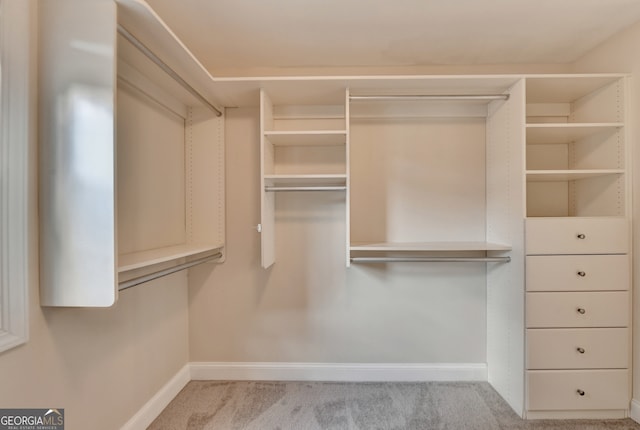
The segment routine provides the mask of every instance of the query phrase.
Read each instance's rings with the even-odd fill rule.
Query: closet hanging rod
[[[493,100],[509,100],[509,94],[463,94],[457,95],[453,94],[445,95],[435,95],[425,94],[423,95],[350,95],[349,98],[352,101],[362,101],[366,100],[375,101],[414,100],[427,100],[448,101],[452,101]]]
[[[308,191],[342,191],[346,190],[346,186],[299,186],[283,187],[270,186],[265,187],[265,191],[270,192]]]
[[[176,272],[184,270],[194,266],[216,260],[222,257],[222,252],[217,252],[217,253],[195,260],[181,264],[177,266],[158,271],[150,274],[134,278],[130,280],[119,283],[118,287],[119,291],[133,287],[140,284],[172,274]]]
[[[222,116],[222,111],[217,108],[200,93],[187,82],[176,72],[145,45],[126,29],[121,25],[119,23],[117,29],[119,34],[123,36],[127,40],[143,54],[186,90],[195,97],[207,107],[213,111],[218,117]]]
[[[464,262],[501,263],[507,263],[511,261],[511,257],[352,257],[349,261],[356,263],[376,263],[399,262]]]

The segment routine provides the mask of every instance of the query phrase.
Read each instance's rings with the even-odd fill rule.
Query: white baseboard
[[[405,381],[487,381],[487,366],[483,363],[458,363],[414,364],[410,363],[378,364],[364,364],[358,363],[348,364],[326,363],[227,363],[191,362],[191,380],[244,380],[297,381],[339,381],[362,382]]]
[[[124,424],[121,430],[145,430],[160,414],[166,407],[186,385],[191,380],[190,367],[188,363],[152,397],[128,422]]]
[[[631,403],[630,418],[639,423],[640,423],[640,400],[633,399]]]

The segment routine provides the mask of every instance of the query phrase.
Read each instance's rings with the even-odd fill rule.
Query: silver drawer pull
[[[584,354],[585,353],[585,349],[581,347],[578,347],[577,350],[580,354]]]
[[[580,239],[585,239],[586,237],[586,235],[584,234],[577,234],[577,238]]]
[[[587,311],[583,308],[577,308],[577,312],[584,315],[586,312]]]
[[[577,389],[577,394],[581,395],[579,396],[583,396],[585,395],[585,391],[581,390],[582,389]]]
[[[582,271],[578,271],[577,274],[577,275],[581,277],[585,277],[586,276],[586,272]]]

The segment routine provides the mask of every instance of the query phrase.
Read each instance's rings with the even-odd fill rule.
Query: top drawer
[[[624,218],[576,218],[527,218],[526,223],[526,254],[531,255],[558,254],[622,254],[628,252],[628,221]]]

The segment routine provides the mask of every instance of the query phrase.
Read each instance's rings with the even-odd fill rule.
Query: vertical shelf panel
[[[116,33],[117,17],[116,4],[112,2],[86,2],[73,0],[40,3],[40,147],[40,303],[45,306],[81,306],[104,307],[113,305],[117,299],[115,199],[115,151],[114,142],[116,63]],[[80,46],[100,46],[106,55],[98,55],[92,50],[77,48]]]
[[[261,177],[260,189],[261,201],[261,221],[260,225],[261,241],[261,259],[262,267],[266,269],[275,263],[275,195],[265,191],[266,184],[265,176],[275,173],[274,163],[275,153],[273,145],[266,136],[265,131],[273,130],[273,106],[268,94],[264,90],[260,90],[260,143]]]
[[[487,267],[487,358],[489,382],[520,416],[524,411],[524,286],[524,226],[522,221],[525,216],[524,205],[525,181],[524,177],[525,119],[525,90],[524,81],[520,81],[510,89],[509,101],[495,101],[490,104],[487,122],[487,151],[486,162],[487,200],[486,241],[511,244],[511,263],[503,265],[492,265]]]

